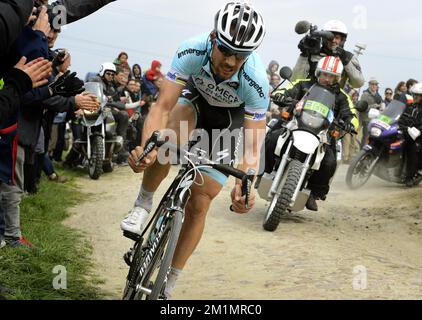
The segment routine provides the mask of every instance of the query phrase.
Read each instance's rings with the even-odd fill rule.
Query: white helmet
[[[415,95],[422,95],[422,83],[417,83],[413,85],[410,89],[410,93],[414,94]]]
[[[105,72],[108,71],[112,71],[116,73],[116,67],[113,63],[109,62],[106,62],[102,64],[99,73],[100,76],[103,77]]]
[[[318,79],[320,73],[326,73],[335,75],[337,77],[337,81],[339,81],[342,75],[344,68],[343,64],[340,59],[340,58],[332,56],[328,56],[319,60],[315,73],[315,75]]]
[[[225,45],[233,50],[243,52],[250,52],[254,50],[262,43],[265,33],[265,26],[261,15],[251,6],[249,4],[237,2],[231,2],[224,5],[217,13],[215,17],[215,30],[217,38]]]
[[[346,26],[342,21],[336,20],[331,20],[326,23],[323,28],[324,31],[329,31],[334,33],[338,33],[342,34],[346,38],[348,34],[348,30]]]

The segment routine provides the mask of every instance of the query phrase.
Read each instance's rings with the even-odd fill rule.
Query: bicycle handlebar
[[[255,170],[250,170],[246,173],[229,165],[215,163],[208,159],[204,159],[206,160],[206,165],[208,165],[222,173],[235,177],[242,180],[242,196],[246,196],[245,200],[245,204],[246,208],[249,208],[248,204],[252,181],[255,175]],[[157,147],[159,147],[165,144],[172,152],[181,153],[187,155],[194,155],[186,150],[182,150],[177,146],[167,142],[158,140],[160,133],[159,131],[155,131],[148,140],[145,145],[146,145],[145,149],[136,162],[136,165],[139,165],[144,158]],[[231,205],[229,210],[233,211]]]

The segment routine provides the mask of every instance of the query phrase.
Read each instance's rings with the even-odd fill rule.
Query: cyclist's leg
[[[178,270],[179,274],[194,251],[201,239],[205,224],[206,216],[212,201],[220,192],[228,177],[214,169],[200,169],[204,180],[203,183],[201,177],[197,177],[197,182],[201,185],[193,184],[192,189],[191,196],[185,208],[185,217],[172,263],[172,270]],[[209,150],[214,161],[220,161],[227,164],[232,163],[237,156],[238,151],[237,147],[242,140],[239,131],[242,127],[244,114],[242,109],[230,109],[209,107],[206,109],[201,109],[199,113],[208,122],[200,121],[207,132],[210,139]],[[166,296],[170,298],[177,278],[170,273],[168,279],[165,292]],[[220,129],[221,134],[217,135],[212,135],[213,129]],[[220,152],[225,150],[230,151],[222,158]]]
[[[202,186],[194,185],[192,187],[192,193],[185,210],[185,217],[178,243],[174,256],[172,266],[178,269],[182,269],[193,252],[201,239],[205,224],[206,216],[212,201],[219,193],[224,185],[207,175],[203,174],[204,182]],[[200,178],[196,180],[201,180]]]
[[[171,164],[169,163],[161,163],[158,158],[154,164],[144,171],[143,175],[142,184],[137,198],[133,207],[126,218],[122,221],[121,226],[122,230],[133,233],[140,234],[148,218],[149,211],[151,211],[154,193],[168,174]],[[197,123],[197,119],[196,108],[193,102],[198,98],[198,94],[195,88],[188,85],[179,99],[178,103],[173,109],[170,114],[167,129],[171,130],[176,134],[177,142],[180,145],[187,143],[190,135]]]

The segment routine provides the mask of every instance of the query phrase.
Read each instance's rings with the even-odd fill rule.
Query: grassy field
[[[0,250],[0,294],[9,299],[101,299],[101,293],[96,286],[101,281],[93,272],[90,256],[92,249],[81,233],[61,224],[69,215],[67,209],[80,201],[86,201],[89,196],[80,194],[74,184],[74,178],[81,173],[71,173],[72,178],[70,182],[63,184],[51,182],[44,179],[40,185],[38,194],[34,196],[25,196],[21,205],[21,223],[23,235],[35,246],[31,249],[21,248],[17,249],[6,247]],[[53,283],[63,286],[66,272],[66,289],[55,289]],[[52,272],[54,268],[59,268],[59,271]],[[5,292],[4,288],[10,289]]]

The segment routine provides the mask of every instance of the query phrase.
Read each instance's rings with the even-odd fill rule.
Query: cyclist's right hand
[[[139,158],[142,154],[145,148],[138,146],[131,153],[128,159],[128,162],[130,166],[135,173],[139,173],[143,171],[150,166],[156,161],[157,153],[155,149],[151,151],[148,155],[145,156],[143,160],[138,163]]]

